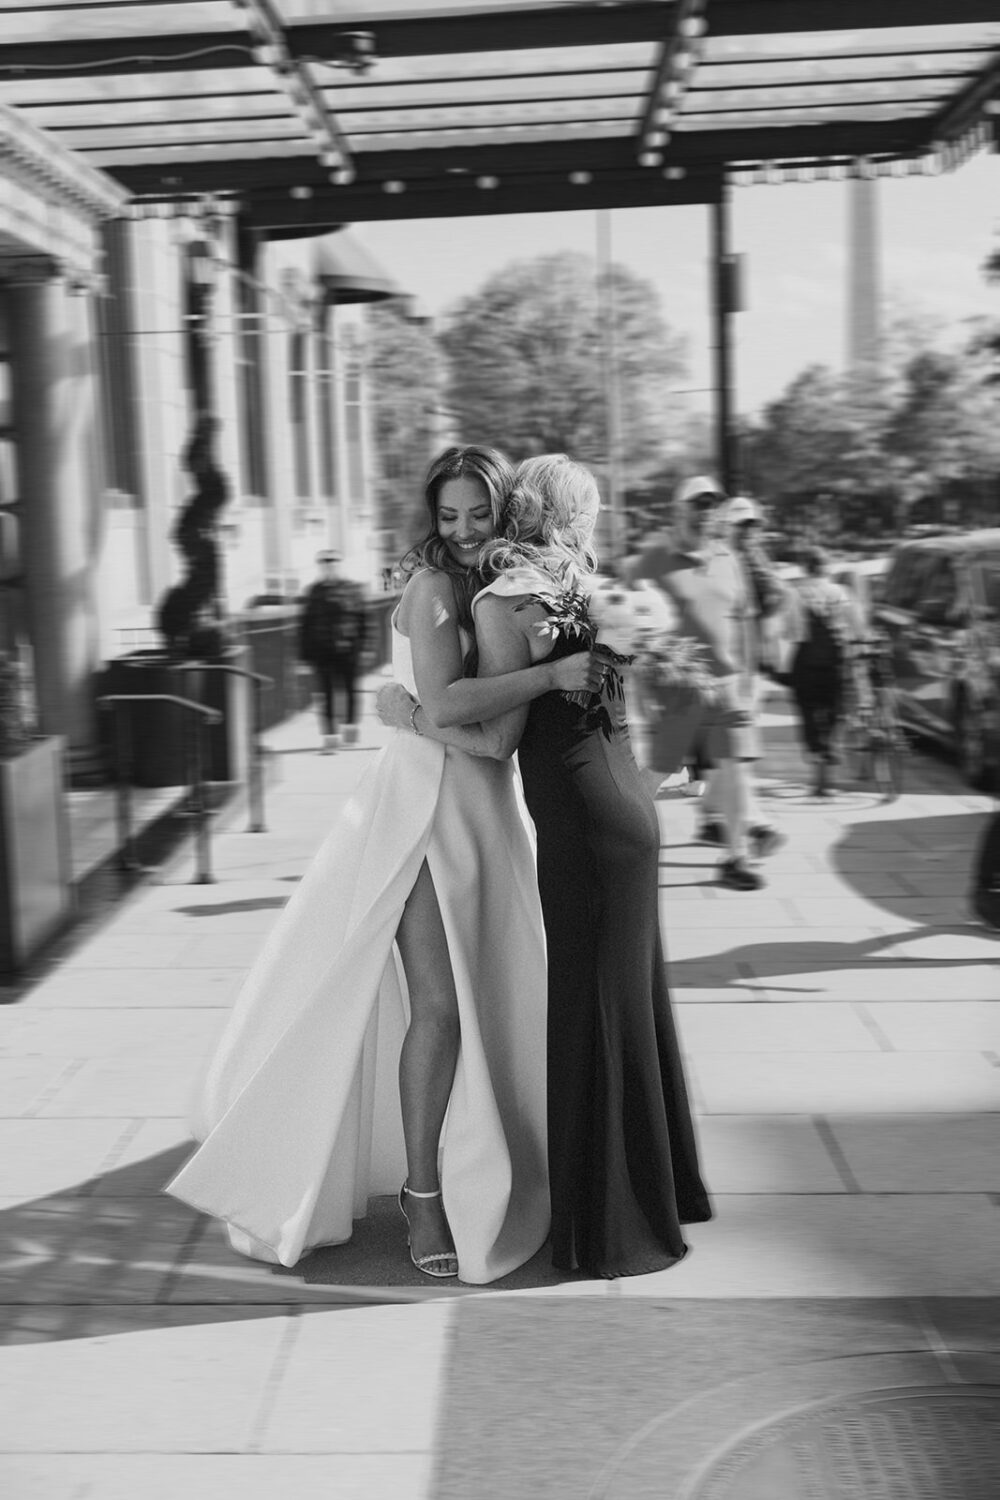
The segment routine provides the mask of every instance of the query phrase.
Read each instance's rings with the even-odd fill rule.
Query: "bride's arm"
[[[527,714],[527,702],[483,724],[442,728],[434,724],[422,704],[417,704],[400,684],[393,684],[379,691],[379,710],[384,721],[471,754],[497,759],[508,759],[515,750],[523,732]],[[532,670],[528,631],[545,615],[539,606],[532,606],[515,614],[509,601],[487,595],[477,610],[476,625],[479,650],[479,671],[485,679],[521,675]]]
[[[589,653],[583,652],[555,661],[532,665],[525,630],[510,619],[511,643],[519,635],[525,647],[516,667],[492,669],[501,674],[469,678],[462,677],[462,654],[454,596],[447,577],[430,571],[415,575],[408,588],[412,591],[408,620],[414,674],[423,716],[438,730],[492,720],[554,689],[577,690],[593,687],[600,674]],[[481,601],[477,617],[482,622],[496,614],[512,616],[512,605],[488,596]],[[482,639],[478,628],[476,637],[482,651]],[[488,610],[495,601],[499,611]],[[534,607],[524,615],[534,615]]]

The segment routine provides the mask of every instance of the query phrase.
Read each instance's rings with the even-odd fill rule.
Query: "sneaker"
[[[716,820],[704,820],[695,832],[695,842],[719,845],[725,844],[725,829],[723,824]]]
[[[339,736],[335,734],[324,735],[320,751],[321,754],[329,754],[334,753],[338,746],[339,740]]]
[[[742,859],[733,858],[723,862],[719,867],[719,883],[727,888],[740,891],[747,891],[759,889],[764,883],[762,877],[749,869]]]
[[[749,828],[747,834],[750,849],[751,857],[757,859],[765,858],[786,842],[786,835],[770,825],[756,825]]]

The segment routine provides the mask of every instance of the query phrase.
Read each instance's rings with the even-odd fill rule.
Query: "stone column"
[[[89,296],[72,294],[46,263],[40,263],[39,275],[19,282],[10,300],[13,391],[20,471],[21,537],[27,619],[33,650],[41,732],[66,735],[73,759],[86,758],[97,742],[93,676],[101,658],[95,583],[104,522],[98,471],[97,398]]]
[[[874,177],[858,176],[848,181],[848,264],[847,365],[849,376],[862,386],[877,383],[879,375],[880,343],[880,246],[878,220],[878,185]]]

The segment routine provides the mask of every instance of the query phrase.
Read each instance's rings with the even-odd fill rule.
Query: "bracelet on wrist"
[[[416,715],[421,705],[415,702],[410,714],[410,725],[414,734],[422,737],[423,733],[416,723]]]

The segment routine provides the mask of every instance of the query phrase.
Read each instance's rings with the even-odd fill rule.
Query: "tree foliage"
[[[443,362],[432,331],[427,325],[408,316],[405,303],[391,301],[369,307],[367,314],[369,336],[367,348],[368,388],[372,398],[377,474],[375,493],[381,527],[396,532],[396,550],[401,553],[424,530],[423,481],[432,452],[443,377]]]
[[[448,398],[464,440],[494,443],[516,459],[543,452],[562,451],[599,468],[607,462],[608,441],[598,284],[593,262],[584,255],[561,253],[511,263],[490,277],[477,292],[460,300],[446,316],[440,337],[449,365]],[[612,265],[600,292],[611,301],[618,383],[621,451],[628,473],[635,474],[655,465],[668,449],[676,417],[670,391],[685,368],[682,341],[666,327],[653,286],[622,266]]]
[[[996,418],[996,393],[990,386],[988,360],[972,341],[951,350],[922,342],[928,333],[912,323],[887,342],[885,364],[878,378],[839,376],[822,366],[805,370],[763,413],[743,445],[748,488],[774,505],[785,523],[845,534],[904,524],[909,519],[943,520],[947,504],[969,519],[990,519],[1000,484],[1000,430]]]

